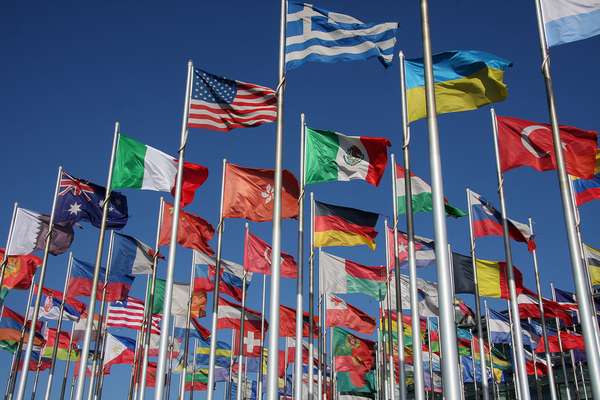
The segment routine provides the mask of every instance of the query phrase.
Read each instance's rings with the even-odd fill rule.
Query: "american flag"
[[[110,327],[119,327],[128,328],[136,330],[141,330],[144,317],[144,302],[138,299],[129,296],[126,301],[119,301],[110,303],[108,307],[107,326]],[[160,335],[160,328],[159,324],[161,319],[161,315],[152,315],[151,332],[153,334]]]
[[[228,79],[211,74],[199,69],[194,69],[194,73],[188,120],[188,128],[203,128],[220,131],[229,131],[235,128],[252,127],[275,121],[277,114],[276,104],[277,100],[275,91],[269,88],[253,84]]]

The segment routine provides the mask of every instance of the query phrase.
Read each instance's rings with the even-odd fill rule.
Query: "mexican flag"
[[[335,181],[364,180],[373,185],[377,186],[382,178],[387,162],[387,148],[392,144],[385,138],[358,136],[348,136],[332,131],[311,129],[307,127],[306,132],[305,171],[305,184]]]
[[[163,152],[124,135],[119,135],[119,139],[117,149],[112,180],[112,189],[132,188],[146,190],[169,192],[174,195],[177,173],[177,159]],[[183,206],[192,203],[196,189],[204,183],[208,176],[208,169],[201,165],[185,162],[184,164],[181,200]]]
[[[322,272],[322,276],[325,292],[341,294],[350,293],[362,293],[371,296],[378,300],[384,300],[386,293],[386,268],[382,266],[371,267],[362,265],[352,261],[321,251],[319,258],[319,267]]]
[[[427,212],[432,211],[432,189],[424,180],[411,173],[412,209],[413,207],[413,212]],[[399,214],[405,214],[406,210],[405,173],[405,169],[397,164],[396,166],[397,207]],[[445,206],[446,214],[452,217],[458,218],[467,215],[464,211],[449,204],[445,198]]]

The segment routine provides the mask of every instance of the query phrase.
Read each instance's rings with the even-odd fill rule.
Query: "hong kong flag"
[[[540,171],[553,170],[557,168],[555,154],[553,148],[551,124],[538,123],[510,117],[503,117],[497,116],[498,134],[501,168],[503,172],[519,167],[528,166]],[[569,126],[560,126],[560,134],[562,147],[568,174],[585,179],[592,179],[594,175],[596,150],[597,146],[597,135],[595,131],[585,130]]]
[[[267,275],[271,275],[271,254],[272,248],[262,239],[248,232],[246,235],[244,251],[244,267],[247,271],[259,273]],[[287,278],[297,278],[297,266],[293,257],[285,253],[281,253],[281,276]]]

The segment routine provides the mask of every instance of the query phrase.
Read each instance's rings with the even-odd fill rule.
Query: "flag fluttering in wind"
[[[242,351],[243,349],[243,355],[247,357],[259,357],[262,351],[263,347],[263,341],[261,337],[260,332],[254,332],[253,330],[249,330],[244,332]],[[239,341],[238,339],[240,334],[240,330],[234,330],[235,335],[236,339],[233,344],[233,354],[236,356],[240,355]]]
[[[523,289],[523,291],[517,295],[517,299],[519,311],[521,318],[541,318],[538,299],[535,293],[527,289]],[[564,307],[560,304],[554,301],[548,299],[542,298],[544,313],[547,318],[558,318],[567,325],[572,325],[573,321],[568,307]]]
[[[285,53],[286,69],[290,70],[310,61],[331,63],[345,61],[362,60],[377,57],[385,67],[390,65],[393,59],[398,23],[383,23],[379,24],[365,23],[351,16],[330,11],[316,7],[310,4],[290,1],[288,5],[286,20],[286,42]]]
[[[277,115],[276,100],[276,92],[270,88],[250,83],[229,79],[209,73],[200,69],[194,68],[192,90],[190,101],[187,125],[190,128],[202,128],[227,132],[235,128],[249,128],[275,121]]]
[[[0,322],[0,348],[11,352],[15,352],[21,337],[21,332],[25,323],[25,318],[7,306],[2,307]],[[36,325],[35,335],[33,341],[33,345],[37,347],[43,346],[45,342],[44,338],[41,332],[42,328],[42,324],[39,321]],[[23,339],[25,345],[29,339],[29,335],[26,334]],[[29,320],[27,323],[27,327],[31,326]]]
[[[415,235],[414,240],[416,264],[417,267],[427,267],[435,262],[435,250],[434,241],[428,238]],[[406,233],[399,230],[397,235],[398,241],[398,256],[400,263],[400,267],[404,268],[408,267],[408,237]],[[388,228],[388,236],[389,254],[392,255],[389,260],[390,268],[395,268],[394,245],[394,234],[393,229]]]
[[[262,169],[241,167],[227,162],[226,167],[223,194],[223,218],[244,218],[256,222],[271,221],[273,216],[274,183],[275,172],[271,169]],[[299,183],[291,172],[287,170],[282,170],[282,188],[281,199],[282,203],[281,218],[296,218],[298,214]]]
[[[552,128],[550,124],[534,122],[511,117],[505,117],[497,116],[498,130],[498,140],[501,168],[503,172],[523,166],[528,166],[539,171],[555,170],[557,168],[552,136]],[[585,130],[574,127],[561,125],[559,128],[566,169],[568,174],[579,178],[593,179],[596,163],[597,132],[589,130]]]
[[[364,180],[374,186],[378,186],[386,168],[388,157],[387,150],[391,144],[389,140],[384,138],[361,136],[347,136],[338,132],[314,129],[306,127],[305,184],[336,181]]]
[[[185,391],[207,391],[208,375],[208,368],[196,368],[189,372],[186,372],[184,384]]]
[[[100,279],[98,283],[98,289],[96,295],[98,301],[102,299],[103,286],[106,291],[106,301],[126,300],[134,279],[134,276],[119,273],[111,270],[108,275],[108,280],[104,286],[103,281],[105,274],[105,267],[100,267]],[[94,271],[94,265],[90,263],[74,258],[73,263],[70,281],[69,282],[66,296],[69,298],[75,298],[79,296],[90,296],[92,291]]]
[[[550,47],[580,40],[595,36],[600,34],[600,0],[547,0],[541,2],[543,20],[547,44]]]
[[[174,193],[177,175],[177,168],[178,160],[162,151],[146,145],[134,139],[120,134],[112,179],[112,189],[130,188]],[[201,165],[185,162],[184,164],[181,197],[181,205],[185,206],[193,201],[196,189],[204,183],[208,177],[208,169]]]
[[[335,293],[339,294],[352,293],[361,293],[372,297],[378,300],[382,300],[385,296],[386,292],[386,266],[365,266],[349,260],[321,251],[319,257],[319,268],[322,277],[323,291],[327,293]]]
[[[590,279],[592,285],[600,285],[600,250],[596,249],[584,243],[584,254],[589,271]]]
[[[504,73],[513,63],[487,52],[472,50],[458,50],[440,53],[433,55],[433,65],[436,112],[440,114],[473,110],[485,105],[504,100],[508,94],[507,86],[504,82]],[[408,112],[409,123],[426,117],[424,64],[422,59],[405,60]]]
[[[314,232],[314,243],[315,247],[337,246],[348,246],[367,245],[374,251],[376,247],[375,239],[377,235],[376,226],[379,214],[348,207],[339,206],[315,201]]]
[[[136,343],[134,339],[128,337],[116,335],[106,332],[107,336],[105,342],[103,361],[103,368],[104,374],[108,374],[112,365],[121,364],[129,364],[133,365],[134,361],[135,349]]]
[[[413,212],[429,212],[433,210],[432,199],[432,191],[431,186],[422,179],[411,172],[410,182],[411,180],[412,208]],[[399,214],[406,214],[406,209],[405,173],[405,169],[396,163],[397,210]],[[451,205],[445,198],[445,210],[447,215],[456,218],[462,217],[466,215],[466,213],[460,209]]]
[[[214,227],[204,219],[194,214],[180,210],[177,237],[177,241],[181,246],[199,251],[210,255],[215,254],[208,242],[214,237]],[[174,206],[165,201],[162,216],[162,220],[160,229],[159,246],[169,245],[172,226],[172,217]]]
[[[240,302],[242,301],[243,283],[243,278],[246,274],[246,288],[250,284],[253,275],[252,272],[245,271],[243,266],[231,261],[221,259],[221,277],[219,287],[219,293],[230,296]],[[194,290],[207,292],[214,289],[214,280],[216,273],[216,258],[197,251],[193,251],[193,262],[196,267],[196,272],[194,280]],[[199,267],[199,265],[207,265],[208,268]]]
[[[219,304],[217,327],[221,329],[234,329],[239,330],[241,325],[240,320],[241,320],[242,306],[224,299],[220,297],[218,300]],[[247,331],[251,330],[259,333],[261,330],[261,313],[245,306],[244,321],[244,330]],[[265,318],[264,322],[265,330],[267,330],[268,324]]]
[[[497,343],[512,344],[510,321],[508,317],[494,310],[489,309],[489,329],[491,341],[493,343]],[[528,325],[523,321],[521,321],[522,325],[521,334],[523,338],[523,344],[533,349],[536,347],[537,337],[532,336],[531,332],[526,329]]]
[[[338,381],[338,390],[340,393],[349,392],[374,392],[375,387],[372,382],[373,374],[372,372],[375,367],[375,342],[361,338],[339,327],[333,329],[333,347],[332,351],[335,361],[336,376]]]
[[[8,256],[7,261],[4,267],[4,275],[2,283],[2,290],[9,289],[29,289],[38,266],[42,265],[42,259],[33,255],[19,255],[17,256]],[[5,256],[5,250],[0,248],[0,260],[3,260]]]
[[[363,311],[349,304],[337,296],[331,294],[327,294],[326,299],[326,328],[337,326],[351,329],[361,333],[369,335],[373,333],[376,327],[376,320]]]
[[[296,310],[290,307],[280,305],[280,316],[279,337],[287,337],[296,338]],[[310,327],[310,319],[309,312],[303,312],[303,337],[309,337]],[[317,337],[319,333],[319,323],[318,316],[313,316],[313,337]]]
[[[262,239],[250,233],[247,233],[244,248],[244,270],[268,275],[271,275],[271,254],[272,248]],[[282,277],[289,278],[297,278],[297,265],[292,255],[281,252],[281,257],[280,272]]]
[[[115,233],[112,252],[111,267],[111,272],[127,275],[147,274],[151,274],[156,253],[151,247],[131,236]]]
[[[171,315],[180,316],[187,316],[189,293],[189,284],[173,283],[172,296]],[[207,293],[200,291],[192,291],[191,315],[193,318],[204,317],[206,313]],[[166,293],[166,281],[162,279],[156,279],[155,290],[152,308],[152,314],[158,314],[163,312]]]
[[[106,325],[107,327],[126,328],[141,331],[142,329],[144,317],[144,302],[141,300],[133,297],[129,297],[124,301],[112,302],[108,304]],[[151,334],[160,335],[160,327],[161,315],[157,314],[152,315],[150,329],[151,327]]]
[[[572,178],[572,185],[577,206],[580,206],[592,200],[600,199],[600,149],[597,149],[595,162],[594,175],[591,179],[576,179]]]
[[[75,361],[79,359],[79,352],[76,345],[72,342],[69,333],[63,331],[58,334],[58,341],[56,357],[59,360],[67,360],[69,357],[71,361]],[[42,357],[50,358],[52,357],[53,347],[57,340],[57,330],[54,328],[46,328],[45,333],[46,343],[42,352]]]
[[[23,208],[18,208],[16,214],[10,241],[8,245],[7,252],[8,256],[17,255],[27,255],[36,250],[44,250],[46,238],[49,231],[49,216],[40,214]],[[69,222],[59,223],[55,221],[51,234],[49,252],[53,255],[60,255],[67,251],[71,245],[74,238],[73,223]]]
[[[462,255],[458,253],[453,253],[453,270],[455,293],[470,293],[475,294],[474,268],[477,268],[479,295],[486,297],[509,299],[509,292],[506,263],[501,261],[494,261],[479,259],[475,259],[475,266],[473,266],[471,257]],[[513,270],[517,292],[523,288],[522,272],[513,265]]]

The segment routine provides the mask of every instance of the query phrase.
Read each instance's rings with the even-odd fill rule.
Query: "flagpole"
[[[215,374],[215,366],[217,342],[217,325],[219,302],[219,293],[221,264],[222,238],[224,224],[223,211],[224,186],[226,175],[226,168],[227,162],[224,158],[222,164],[222,171],[221,192],[219,216],[219,223],[217,227],[217,248],[215,264],[215,273],[213,295],[213,306],[211,326],[211,335],[209,359],[209,369],[207,387],[207,400],[213,400],[214,394]],[[231,372],[228,380],[231,380]],[[161,400],[158,396],[155,400]],[[233,345],[232,350],[233,353]]]
[[[14,225],[18,208],[18,202],[14,202],[13,211],[7,239],[4,255],[2,262],[2,268],[0,272],[0,288],[1,290],[4,280],[5,272],[8,261],[9,254],[8,253],[9,246],[12,238],[12,234],[14,229]],[[5,302],[3,298],[0,302],[1,303]]]
[[[520,316],[518,307],[516,287],[512,259],[512,253],[509,233],[508,222],[504,193],[503,182],[503,175],[501,170],[498,140],[498,131],[496,115],[493,107],[490,111],[491,114],[494,145],[496,160],[496,165],[497,177],[502,219],[504,248],[506,260],[506,266],[509,290],[509,304],[513,318],[512,326],[515,346],[516,364],[516,369],[519,379],[520,389],[522,400],[529,400],[530,396],[528,385],[528,379],[524,354],[524,348],[521,331]]]
[[[591,309],[591,300],[587,289],[585,271],[582,260],[583,256],[578,242],[574,206],[570,191],[560,136],[560,131],[555,102],[550,66],[550,56],[547,44],[542,15],[542,9],[540,0],[535,0],[538,29],[542,61],[542,72],[545,84],[549,115],[551,121],[553,144],[564,214],[569,246],[572,269],[578,303],[580,311],[582,329],[584,338],[590,376],[600,376],[600,347],[596,338],[597,325]],[[600,398],[600,380],[592,378],[591,382],[592,398]]]
[[[61,387],[60,397],[59,398],[60,400],[64,400],[66,385],[68,377],[69,370],[71,362],[71,358],[72,346],[74,330],[75,323],[76,322],[72,321],[69,343],[68,348],[68,353],[66,363],[63,380]]]
[[[258,376],[257,389],[258,399],[262,400],[263,384],[262,385],[263,375],[263,368],[264,346],[264,320],[266,297],[266,274],[263,274],[262,291],[261,321],[261,334],[260,338],[261,342],[261,350],[259,358],[259,367]]]
[[[140,380],[141,365],[143,357],[145,337],[144,328],[146,321],[146,314],[148,302],[148,293],[150,289],[151,281],[151,277],[148,273],[146,281],[146,286],[144,300],[144,310],[141,328],[138,332],[137,336],[133,369],[132,374],[132,384],[129,391],[128,398],[129,400],[133,399],[137,399],[138,391]]]
[[[238,340],[238,345],[240,352],[238,359],[238,382],[236,396],[236,400],[242,400],[243,394],[243,384],[242,380],[243,376],[244,348],[243,350],[244,342],[244,334],[245,316],[246,290],[247,272],[244,265],[242,281],[242,307],[240,315],[240,334]],[[248,240],[249,228],[247,221],[245,224],[245,238],[246,244]]]
[[[155,286],[157,275],[157,271],[159,252],[159,242],[161,225],[163,217],[164,199],[161,195],[159,206],[159,209],[155,241],[155,251],[153,263],[151,284],[149,293],[146,293],[144,324],[142,325],[143,343],[143,354],[140,378],[139,395],[139,400],[144,400],[145,395],[147,368],[149,353],[149,349],[151,334],[151,326]]]
[[[386,288],[388,293],[387,298],[387,318],[383,318],[384,322],[383,333],[387,332],[387,340],[385,343],[386,336],[383,335],[382,342],[384,342],[383,355],[384,375],[388,372],[386,366],[386,354],[385,344],[387,344],[388,350],[387,348],[389,359],[389,385],[391,389],[389,396],[391,400],[395,400],[395,394],[393,346],[393,339],[392,341],[393,331],[391,313],[391,293],[390,295],[391,286],[389,281],[389,277],[391,268],[390,261],[391,256],[389,253],[389,239],[387,217],[384,221],[385,241],[386,269]],[[392,153],[392,165],[394,165],[394,156]],[[396,276],[396,282],[398,282],[399,276]],[[385,322],[387,322],[387,330],[385,327]],[[396,299],[397,302],[402,300]],[[413,368],[415,363],[413,361]],[[380,306],[382,310],[384,308]]]
[[[233,366],[233,349],[235,341],[235,330],[232,330],[231,339],[230,352],[229,373],[226,390],[224,392],[225,395],[224,399],[229,400],[231,399],[231,390],[232,390],[231,386],[232,382]]]
[[[469,329],[469,332],[471,336],[471,347],[472,363],[473,383],[475,396],[475,400],[479,398],[478,393],[478,389],[476,375],[475,355],[474,340],[474,336],[471,329]],[[484,377],[486,375],[481,375],[481,379],[483,383]],[[482,342],[481,338],[479,338],[478,342]],[[481,360],[480,358],[480,365],[482,365]],[[485,366],[484,364],[484,368],[485,370]]]
[[[539,380],[539,378],[537,370],[537,358],[535,354],[535,348],[532,348],[531,354],[532,354],[534,369],[534,377],[536,390],[537,398],[542,398],[542,389]],[[531,323],[531,318],[529,317],[528,316],[527,321],[530,325]]]
[[[582,384],[584,395],[585,400],[589,399],[588,398],[588,395],[585,381],[585,377],[581,361],[578,362],[578,363],[581,376]]]
[[[321,270],[319,267],[319,284],[318,309],[318,319],[319,321],[317,342],[318,365],[318,369],[317,382],[318,386],[317,391],[317,399],[323,399],[322,393],[323,361],[323,340],[322,331],[323,325],[322,302],[323,297],[322,295]]]
[[[429,317],[427,317],[427,324],[428,342],[429,362],[430,384],[430,391],[432,395],[432,399],[436,398],[435,397],[435,390],[434,379],[433,372],[434,374],[433,365],[433,354],[431,342],[431,327],[429,321]]]
[[[555,317],[555,322],[557,333],[561,361],[561,365],[563,373],[563,377],[565,384],[566,388],[567,400],[571,400],[571,391],[570,386],[568,382],[568,376],[562,343],[561,335],[560,324],[559,318]],[[550,286],[554,302],[556,298],[555,293],[554,284],[550,281]],[[586,350],[586,356],[588,353]]]
[[[183,400],[185,396],[185,378],[187,371],[188,350],[189,344],[189,338],[190,322],[192,310],[192,303],[194,292],[194,288],[195,266],[192,258],[188,299],[188,303],[186,319],[185,328],[184,340],[183,357],[183,368],[181,373],[180,384],[180,389],[179,400]]]
[[[62,165],[58,169],[57,178],[52,205],[52,209],[49,221],[48,233],[45,239],[45,245],[42,265],[40,269],[39,284],[37,290],[33,313],[29,330],[23,365],[28,366],[31,359],[31,355],[33,347],[33,341],[35,334],[35,329],[39,314],[39,309],[45,277],[47,264],[49,253],[52,233],[54,225],[56,202],[60,185],[60,181],[62,173]],[[25,395],[28,372],[27,368],[25,367],[20,377],[17,395],[17,400],[23,400]],[[27,312],[25,315],[25,321],[27,321]],[[6,250],[8,253],[9,247]]]
[[[49,400],[52,388],[53,377],[56,364],[56,359],[58,348],[60,333],[62,325],[63,319],[64,306],[66,298],[66,293],[70,279],[71,272],[73,260],[72,252],[70,251],[67,265],[67,269],[63,292],[62,300],[60,306],[59,311],[59,315],[57,325],[57,334],[55,342],[52,349],[51,363],[46,389],[44,400]]]
[[[410,131],[408,119],[405,70],[405,58],[404,53],[399,51],[400,69],[401,95],[402,115],[403,137],[403,157],[405,173],[405,206],[407,230],[410,292],[412,325],[414,385],[415,389],[415,400],[424,400],[424,380],[421,347],[421,340],[419,331],[420,327],[420,319],[418,305],[417,277],[415,247],[414,240],[414,223],[412,205],[412,188],[411,181],[409,145],[410,145]],[[397,201],[396,172],[395,157],[392,153],[392,172],[394,222],[394,227],[397,231],[398,218]]]
[[[511,345],[512,359],[515,360],[517,359],[515,346],[515,339],[513,319],[513,315],[511,309],[510,301],[506,300],[507,304],[508,316],[509,320],[509,324],[511,332]],[[513,366],[513,379],[515,392],[518,399],[521,399],[521,380],[517,370]],[[527,391],[528,389],[528,380],[527,382]]]
[[[194,348],[192,366],[193,371],[192,378],[192,384],[190,392],[190,400],[193,400],[194,396],[194,384],[196,369],[196,363],[197,343],[197,339],[194,339]]]
[[[33,385],[32,390],[31,400],[35,400],[37,389],[39,379],[39,375],[41,364],[41,354],[40,357],[40,361],[39,359],[36,368],[35,376]]]
[[[473,272],[475,305],[477,324],[477,330],[479,339],[480,369],[482,380],[482,391],[484,400],[489,400],[489,386],[487,380],[483,378],[486,374],[486,369],[485,350],[483,340],[483,333],[481,319],[481,301],[479,292],[478,273],[476,265],[476,246],[473,231],[473,223],[471,210],[472,206],[470,191],[470,189],[466,188],[468,208],[469,227],[471,254],[471,260]]]
[[[311,212],[310,229],[310,242],[309,265],[309,332],[310,332],[308,340],[309,353],[308,366],[308,398],[313,400],[314,394],[314,371],[313,373],[314,365],[314,359],[313,355],[314,351],[313,335],[314,329],[314,226],[315,208],[314,193],[310,192],[310,206]]]
[[[488,354],[490,361],[490,368],[492,375],[492,392],[498,400],[500,396],[500,389],[496,381],[496,377],[494,371],[494,367],[492,353],[492,347],[493,345],[491,339],[491,335],[489,325],[489,313],[487,305],[487,301],[484,300],[485,313],[486,327],[487,336],[489,351],[488,349]],[[494,386],[496,390],[494,391]]]
[[[426,93],[427,118],[430,146],[429,146],[434,227],[435,235],[435,249],[439,296],[440,324],[439,323],[441,349],[445,356],[441,359],[444,395],[447,400],[458,400],[461,396],[457,366],[459,361],[456,344],[456,330],[454,316],[454,294],[451,290],[450,283],[451,278],[447,248],[448,241],[446,228],[442,171],[435,99],[431,47],[429,27],[428,0],[420,0],[424,56],[424,66]],[[403,388],[404,382],[400,382]]]
[[[536,250],[534,249],[532,253],[537,294],[543,338],[544,338],[544,348],[545,356],[548,372],[551,400],[557,400],[558,397],[556,388],[556,384],[554,376],[550,350],[549,347],[546,323],[545,315],[542,296],[538,263]],[[531,217],[528,220],[531,235],[534,236],[533,223]]]
[[[304,205],[305,183],[305,170],[304,162],[305,154],[305,115],[301,112],[300,119],[301,126],[300,131],[300,196],[298,200],[299,206],[298,224],[297,255],[298,259],[296,295],[296,340],[294,373],[294,398],[298,400],[302,400],[302,368],[303,364],[302,359],[303,319],[303,276],[304,254]],[[259,381],[258,385],[262,385]],[[312,332],[308,334],[312,335]]]

